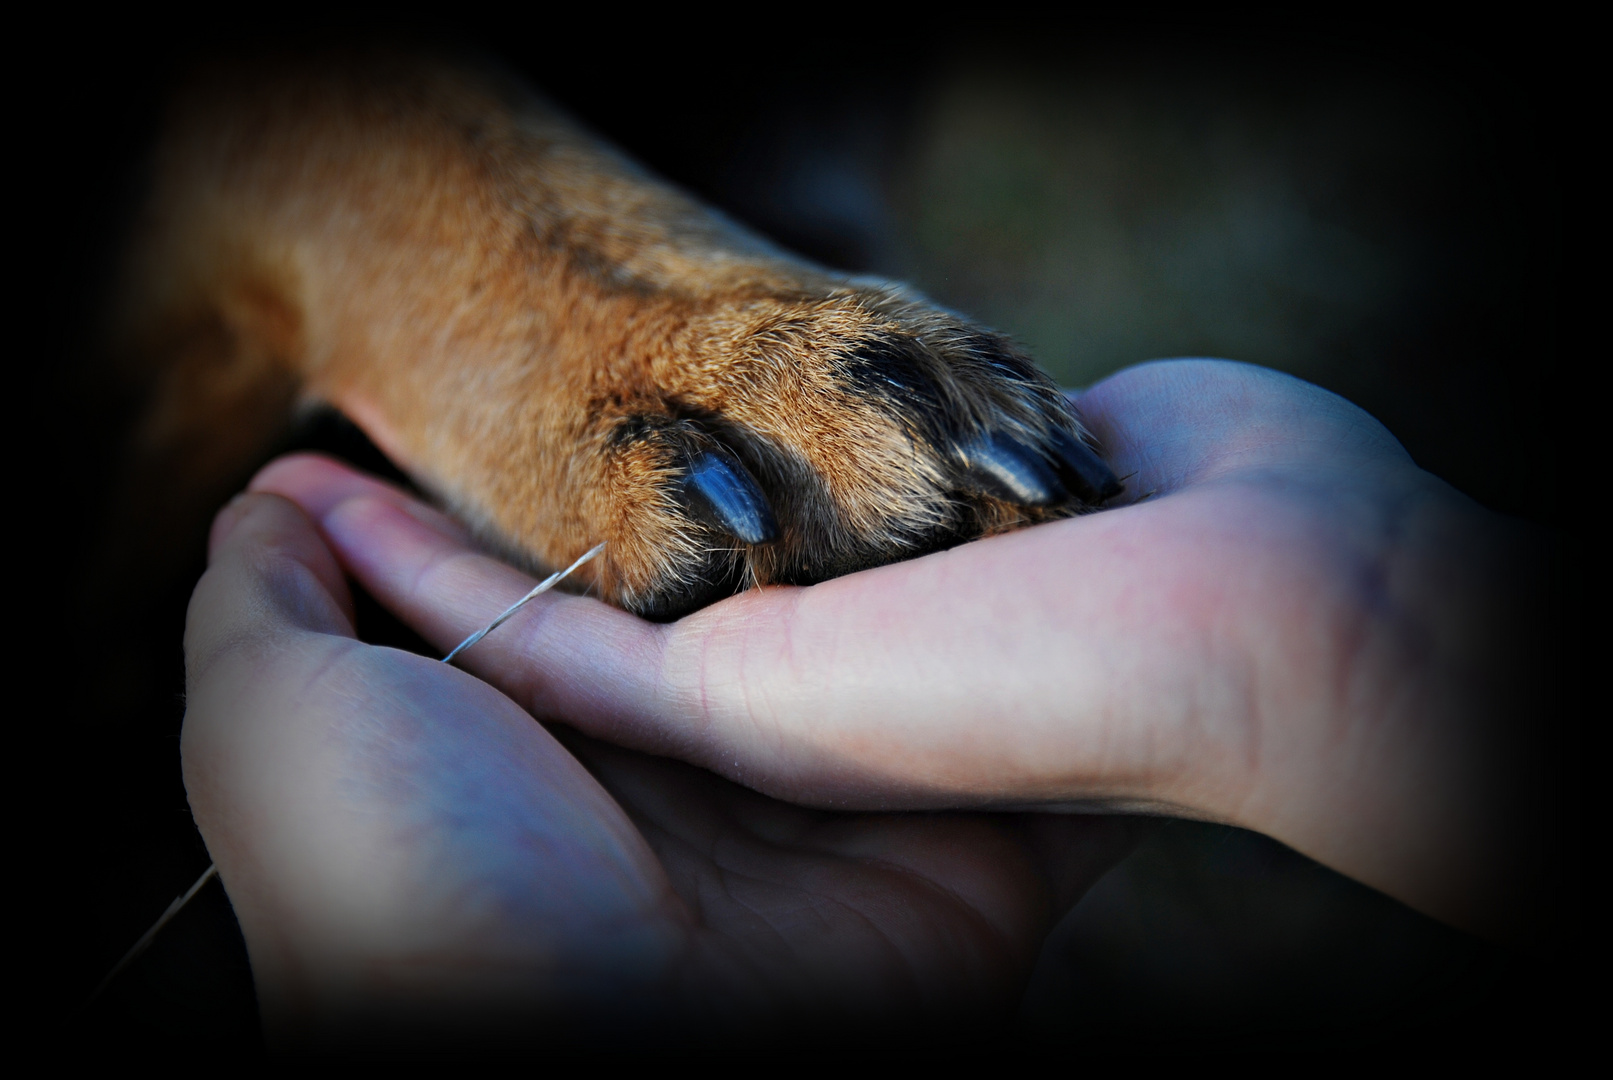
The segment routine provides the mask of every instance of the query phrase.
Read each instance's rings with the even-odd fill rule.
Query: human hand
[[[1482,933],[1527,937],[1530,769],[1527,723],[1546,543],[1528,530],[1485,511],[1417,467],[1381,425],[1337,396],[1267,370],[1218,362],[1169,362],[1128,369],[1082,396],[1081,411],[1127,482],[1132,505],[1000,536],[811,587],[754,590],[667,626],[650,625],[584,598],[551,596],[466,654],[463,662],[531,711],[620,746],[681,758],[783,800],[828,808],[1103,805],[1211,818],[1256,829],[1429,913]],[[303,458],[272,465],[254,484],[304,504],[345,565],[378,599],[445,651],[530,586],[527,578],[478,553],[451,523],[395,492],[329,463]]]
[[[1113,819],[959,814],[842,814],[785,805],[702,770],[547,729],[489,684],[445,664],[355,640],[350,593],[338,563],[304,512],[275,495],[250,494],[220,514],[186,626],[187,708],[182,744],[185,781],[197,822],[222,874],[248,945],[267,1032],[280,1043],[369,1040],[393,1054],[434,1039],[549,1039],[595,1030],[615,1041],[698,1038],[788,1019],[875,1023],[967,1012],[972,1023],[1011,1012],[1050,924],[1129,847],[1127,824]],[[368,510],[399,513],[433,543],[456,545],[467,585],[501,595],[522,576],[471,551],[452,524],[357,475],[305,459],[296,475],[380,491]]]

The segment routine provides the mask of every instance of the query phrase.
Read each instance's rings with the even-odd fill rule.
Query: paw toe
[[[612,488],[620,581],[614,595],[623,606],[653,618],[673,618],[752,584],[806,584],[1010,529],[1094,509],[1119,493],[1122,484],[1090,445],[1058,388],[1005,339],[927,306],[860,298],[809,309],[759,328],[683,383],[670,382],[642,414],[619,422],[610,441],[619,462],[636,462]]]

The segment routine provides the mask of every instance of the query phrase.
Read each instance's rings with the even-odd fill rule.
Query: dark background
[[[1277,367],[1345,395],[1383,420],[1421,464],[1493,509],[1560,526],[1548,395],[1557,362],[1559,213],[1555,90],[1528,38],[1367,27],[1062,25],[1016,19],[945,27],[824,12],[791,31],[644,24],[621,13],[593,24],[415,19],[392,34],[485,53],[509,65],[652,168],[795,249],[841,268],[894,277],[1019,338],[1066,385],[1086,385],[1125,365],[1161,355],[1219,355]],[[199,35],[193,27],[60,28],[39,38],[36,73],[14,104],[29,168],[19,206],[26,276],[20,308],[26,520],[38,519],[36,566],[14,595],[33,621],[19,674],[47,689],[20,717],[38,741],[37,851],[29,851],[29,937],[41,1030],[81,1051],[256,1046],[250,975],[226,897],[212,884],[93,1008],[82,1004],[105,971],[209,861],[189,816],[178,770],[183,602],[195,572],[107,635],[86,639],[80,595],[131,398],[97,363],[97,316],[168,81],[196,56],[366,37],[358,19],[335,26],[230,28]],[[1437,1052],[1530,1040],[1550,1026],[1553,968],[1438,925],[1259,836],[1223,827],[1170,821],[1088,896],[1052,937],[1008,1041],[1094,1050],[1420,1047]],[[300,434],[302,443],[368,453],[330,425]],[[360,628],[374,638],[398,634],[371,608]]]

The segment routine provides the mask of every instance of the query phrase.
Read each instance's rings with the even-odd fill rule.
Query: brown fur
[[[602,539],[609,544],[591,582],[611,601],[648,614],[674,614],[699,601],[700,581],[724,578],[739,584],[814,580],[1073,509],[1029,510],[959,490],[955,444],[988,429],[1034,443],[1055,426],[1077,430],[1062,396],[1002,339],[887,283],[850,280],[783,253],[645,173],[509,80],[445,62],[394,54],[287,65],[237,66],[200,75],[177,99],[155,162],[150,203],[133,247],[117,320],[119,348],[155,387],[137,440],[142,505],[209,508],[273,441],[299,402],[328,401],[354,420],[395,462],[502,550],[535,566],[560,566]],[[676,492],[688,456],[714,440],[730,447],[768,494],[782,530],[778,543],[746,548],[689,517]]]

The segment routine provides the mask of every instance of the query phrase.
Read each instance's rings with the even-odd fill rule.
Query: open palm
[[[1552,823],[1538,807],[1539,730],[1529,709],[1541,652],[1548,541],[1475,505],[1417,467],[1383,427],[1338,397],[1268,371],[1220,362],[1173,362],[1123,371],[1082,396],[1079,407],[1131,484],[1128,506],[1000,536],[812,587],[751,590],[671,625],[652,625],[586,597],[546,595],[458,659],[468,671],[355,641],[344,571],[445,652],[533,586],[530,578],[482,551],[456,523],[404,493],[324,458],[289,458],[269,467],[221,518],[189,618],[185,777],[198,821],[241,918],[271,1032],[440,1032],[457,1026],[531,1033],[535,1017],[646,1033],[748,1031],[780,1017],[986,1014],[1009,1007],[1051,921],[1124,849],[1127,825],[1114,819],[903,810],[1104,805],[1213,817],[1259,830],[1454,924],[1527,941],[1544,888],[1534,862]]]
[[[1537,686],[1547,684],[1550,538],[1485,510],[1419,468],[1380,423],[1335,395],[1271,371],[1227,362],[1179,361],[1147,364],[1116,374],[1080,396],[1079,408],[1129,487],[1110,511],[1040,525],[804,588],[752,589],[671,624],[652,625],[586,597],[544,596],[457,661],[538,715],[614,745],[688,762],[766,795],[826,810],[1106,807],[1207,817],[1258,830],[1426,912],[1472,930],[1526,941],[1534,932],[1540,840],[1552,830],[1542,810]],[[459,525],[404,493],[329,460],[297,456],[269,466],[252,486],[296,501],[353,578],[436,647],[446,651],[531,587],[530,579],[481,551]]]
[[[302,510],[275,495],[251,495],[220,515],[210,568],[193,600],[186,642],[189,678],[183,761],[193,807],[242,923],[269,1031],[283,1038],[433,1038],[470,1032],[508,1036],[637,1015],[641,1036],[674,1025],[705,1032],[811,1015],[863,1019],[967,1010],[976,1020],[1012,1008],[1049,925],[1126,847],[1126,825],[1101,818],[956,814],[845,814],[785,805],[700,769],[545,728],[501,692],[463,671],[410,654],[365,645],[354,639],[348,590],[334,557]]]

